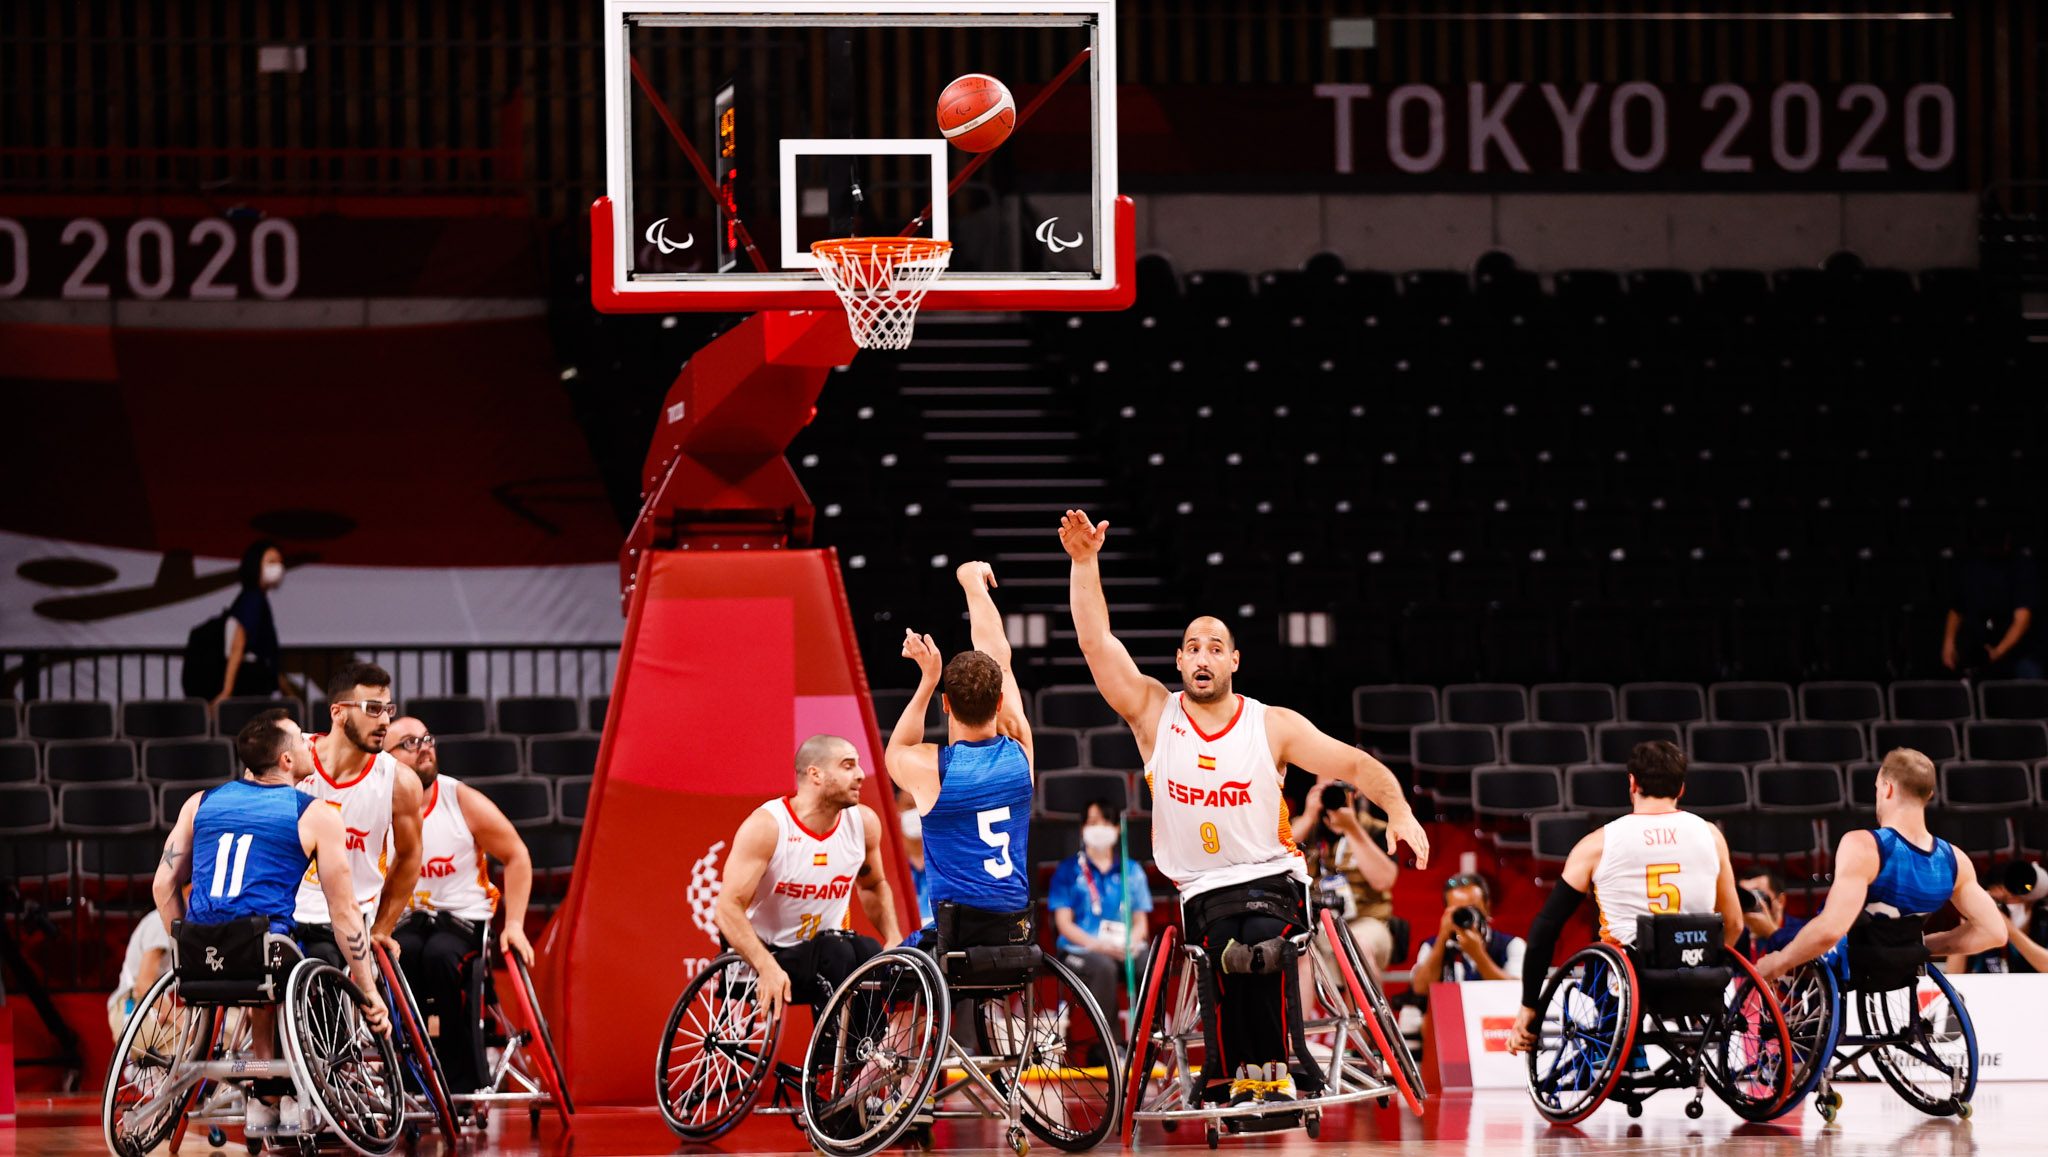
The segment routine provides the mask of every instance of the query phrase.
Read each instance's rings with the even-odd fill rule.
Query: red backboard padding
[[[690,976],[720,948],[709,926],[709,905],[732,833],[751,808],[793,789],[795,747],[807,735],[828,731],[853,741],[869,774],[866,801],[886,818],[894,813],[875,742],[876,726],[833,553],[828,550],[654,551],[642,560],[571,888],[540,945],[537,981],[577,1104],[653,1105],[654,1060],[666,1014]],[[914,927],[914,894],[894,823],[884,823],[889,875],[903,928]],[[855,903],[855,926],[872,934]]]

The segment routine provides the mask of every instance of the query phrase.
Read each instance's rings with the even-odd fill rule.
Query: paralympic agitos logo
[[[1251,800],[1249,781],[1226,781],[1213,789],[1180,783],[1168,778],[1166,785],[1168,797],[1173,801],[1194,806],[1213,807],[1229,807],[1249,804]]]

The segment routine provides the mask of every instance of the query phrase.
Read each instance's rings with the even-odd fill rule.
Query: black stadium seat
[[[493,802],[516,828],[524,829],[544,827],[555,819],[553,794],[547,781],[532,778],[500,777],[461,780],[465,788],[476,790]]]
[[[75,740],[110,739],[116,734],[113,704],[87,700],[70,701],[37,700],[26,704],[27,736],[39,740]]]
[[[1772,728],[1766,723],[1719,723],[1701,722],[1688,725],[1686,733],[1686,747],[1689,760],[1708,763],[1753,764],[1771,761],[1777,756]]]
[[[157,825],[156,797],[153,788],[141,783],[69,783],[60,788],[58,794],[58,829],[67,835],[82,836],[124,835],[154,830]]]
[[[1929,827],[1933,832],[1967,854],[1980,859],[1996,859],[2009,856],[2016,850],[2017,840],[2011,816],[1999,811],[1961,811],[1947,809],[1929,813]]]
[[[589,777],[567,778],[556,781],[556,815],[562,824],[578,828],[584,823],[592,782]]]
[[[1048,686],[1037,693],[1036,714],[1033,718],[1034,725],[1083,731],[1117,724],[1121,722],[1097,689],[1091,684]],[[893,719],[883,723],[885,733]]]
[[[497,729],[501,734],[527,736],[564,734],[582,730],[582,711],[577,701],[567,696],[510,696],[498,699],[495,704]]]
[[[194,698],[158,700],[131,700],[124,703],[121,710],[121,735],[133,739],[169,739],[207,736],[212,731],[206,701]]]
[[[1987,680],[1978,684],[1979,718],[1986,720],[2029,720],[2048,721],[2048,680],[2029,679],[2025,680]]]
[[[1699,685],[1691,683],[1631,683],[1620,688],[1621,720],[1633,723],[1691,723],[1706,719],[1705,693]]]
[[[1533,719],[1538,722],[1566,723],[1592,725],[1615,721],[1618,711],[1614,688],[1605,684],[1576,684],[1554,683],[1537,685],[1531,692]]]
[[[1077,770],[1041,773],[1037,776],[1035,798],[1037,815],[1079,821],[1084,814],[1088,803],[1105,799],[1126,810],[1129,806],[1130,775],[1119,772]]]
[[[309,731],[324,731],[327,725],[327,717],[324,711],[318,724],[309,726],[304,702],[296,697],[250,696],[246,697],[231,697],[222,701],[216,709],[217,734],[231,740],[251,718],[265,711],[278,708],[284,708],[293,720]]]
[[[1440,804],[1462,804],[1470,798],[1470,773],[1473,768],[1499,762],[1498,738],[1494,729],[1481,725],[1435,724],[1414,728],[1410,756],[1416,785]]]
[[[1663,741],[1683,746],[1683,733],[1678,725],[1667,723],[1604,723],[1596,725],[1594,732],[1595,757],[1598,762],[1619,765],[1627,762],[1635,747],[1642,743]]]
[[[1474,769],[1472,776],[1472,810],[1478,816],[1515,817],[1560,810],[1564,805],[1563,778],[1557,768],[1506,764],[1484,766]]]
[[[1748,771],[1743,766],[1689,761],[1685,775],[1683,804],[1686,810],[1707,816],[1736,814],[1750,810],[1755,802]]]
[[[1969,760],[2015,761],[2029,763],[2048,757],[2048,725],[2038,720],[1999,720],[1995,721],[1972,721],[1964,724],[1964,755]]]
[[[1878,684],[1871,682],[1838,681],[1803,683],[1799,688],[1799,718],[1808,721],[1865,724],[1886,718],[1883,692]]]
[[[1888,691],[1890,716],[1893,720],[1960,722],[1974,717],[1974,709],[1968,684],[1955,680],[1902,680],[1892,683]]]
[[[1955,760],[1942,764],[1939,769],[1939,799],[1941,807],[1950,811],[1981,811],[2016,812],[2029,808],[2035,803],[2029,768],[2018,763],[1964,760]]]
[[[1410,734],[1416,726],[1441,722],[1438,694],[1433,687],[1421,685],[1380,685],[1356,687],[1353,693],[1353,718],[1356,740],[1369,749],[1395,751],[1405,756],[1410,747]]]
[[[592,696],[587,702],[585,714],[585,725],[591,732],[602,732],[605,726],[611,698],[609,695]]]
[[[1046,772],[1074,769],[1083,766],[1080,734],[1070,730],[1050,727],[1035,727],[1032,734],[1034,766],[1036,770]]]
[[[143,777],[153,783],[188,782],[219,783],[234,777],[240,771],[231,741],[208,739],[160,739],[145,742],[143,746]]]
[[[1788,684],[1760,682],[1716,683],[1709,688],[1709,719],[1716,722],[1757,722],[1773,724],[1795,718],[1795,706],[1792,688]]]
[[[0,784],[25,783],[34,783],[40,778],[38,748],[33,742],[18,740],[0,740]]]
[[[1900,721],[1874,724],[1872,728],[1872,754],[1880,759],[1894,748],[1908,748],[1919,751],[1937,763],[1956,758],[1961,754],[1954,724],[1946,722]]]
[[[1585,812],[1546,812],[1532,817],[1530,851],[1533,861],[1540,865],[1562,865],[1578,842],[1595,829],[1603,821]]]
[[[596,735],[545,735],[533,737],[527,741],[528,768],[534,776],[559,778],[594,775],[601,742]]]
[[[1144,762],[1134,738],[1126,725],[1118,724],[1094,729],[1084,735],[1087,766],[1092,769],[1125,772],[1142,771]]]
[[[401,707],[404,714],[420,719],[428,731],[440,738],[484,734],[488,729],[488,716],[485,701],[472,696],[421,696],[403,701]]]
[[[1564,771],[1564,786],[1566,805],[1570,810],[1605,815],[1616,815],[1630,811],[1633,807],[1628,788],[1628,774],[1625,767],[1617,764],[1596,763],[1571,766]]]
[[[1502,729],[1503,759],[1510,764],[1559,767],[1588,762],[1594,757],[1587,729],[1581,725],[1559,724],[1514,724]]]
[[[85,783],[132,780],[137,777],[136,751],[133,745],[125,741],[108,739],[100,740],[52,740],[44,749],[45,779],[52,784]]]
[[[15,838],[49,832],[55,825],[56,814],[55,801],[50,789],[43,784],[0,784],[0,836]]]
[[[1828,763],[1764,763],[1752,769],[1756,811],[1761,812],[1813,815],[1826,815],[1842,810],[1847,804],[1841,771]]]
[[[1843,765],[1869,758],[1864,730],[1858,725],[1842,722],[1785,722],[1778,727],[1779,756],[1789,763],[1821,763]]]
[[[1517,684],[1458,684],[1444,687],[1441,697],[1443,722],[1500,725],[1522,723],[1528,719],[1528,700],[1524,688]]]
[[[517,775],[522,771],[520,740],[510,736],[486,735],[467,735],[441,736],[437,734],[436,752],[440,769],[461,779],[482,778]]]

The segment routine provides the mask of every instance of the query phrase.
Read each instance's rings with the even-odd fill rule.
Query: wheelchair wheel
[[[129,1019],[113,1052],[102,1100],[103,1135],[110,1151],[122,1157],[140,1157],[167,1141],[180,1126],[199,1081],[180,1092],[174,1088],[178,1070],[202,1061],[211,1043],[213,1020],[210,1010],[188,1007],[176,995],[174,974],[167,970],[155,983]]]
[[[1911,1105],[1927,1115],[1948,1116],[1966,1112],[1977,1080],[1978,1044],[1965,1006],[1937,965],[1929,964],[1926,973],[1939,990],[1923,1009],[1918,1006],[1917,987],[1902,987],[1885,992],[1859,992],[1863,1027],[1867,1036],[1892,1042],[1874,1047],[1871,1054],[1881,1077]]]
[[[950,1031],[950,999],[935,963],[923,952],[901,947],[881,953],[858,966],[820,1009],[804,1061],[803,1100],[807,1135],[815,1146],[834,1157],[863,1157],[890,1145],[922,1114],[943,1067],[941,1062]]]
[[[573,1100],[566,1084],[565,1073],[549,1027],[541,1012],[536,989],[525,961],[515,952],[509,955],[510,973],[515,996],[541,1048],[537,1066],[543,1070],[544,1081],[554,1099],[558,1115],[566,1128],[575,1112]]]
[[[1785,1017],[1772,986],[1762,981],[1749,961],[1732,952],[1726,954],[1736,970],[1724,997],[1724,1009],[1709,1022],[1702,1058],[1708,1085],[1735,1112],[1747,1121],[1760,1122],[1779,1116],[1790,1096],[1797,1061]]]
[[[668,1017],[656,1063],[657,1101],[667,1126],[681,1139],[702,1143],[717,1139],[745,1119],[774,1070],[785,1016],[769,1022],[757,1000],[755,971],[737,952],[719,955],[685,987]]]
[[[1047,955],[1029,984],[1017,993],[974,1001],[973,1014],[977,1048],[984,1055],[1016,1058],[1013,1066],[993,1075],[998,1087],[1007,1093],[1012,1082],[1018,1087],[1021,1116],[1030,1132],[1054,1147],[1071,1152],[1092,1148],[1118,1126],[1120,1082],[1112,1044],[1114,1033],[1093,997],[1061,960]]]
[[[1176,926],[1169,925],[1158,929],[1133,1004],[1120,1128],[1127,1139],[1136,1139],[1134,1114],[1180,1089],[1191,1106],[1197,1094],[1195,1067],[1174,1043],[1179,1038],[1192,1037],[1189,1052],[1202,1048],[1199,996],[1196,981]],[[1155,1067],[1164,1071],[1155,1077]]]
[[[1590,945],[1574,953],[1545,985],[1537,1010],[1537,1046],[1527,1054],[1529,1091],[1536,1108],[1551,1124],[1570,1125],[1585,1119],[1611,1095],[1633,1054],[1640,1011],[1639,988],[1632,965],[1622,951],[1604,943]]]
[[[350,1148],[367,1157],[381,1157],[394,1149],[404,1129],[405,1093],[397,1052],[391,1036],[375,1034],[361,1014],[355,985],[337,968],[310,958],[294,967],[287,980],[282,1041],[302,1095]]]
[[[1801,965],[1782,980],[1778,996],[1786,1021],[1793,1062],[1789,1094],[1775,1115],[1780,1117],[1796,1112],[1825,1076],[1841,1033],[1841,1009],[1839,985],[1832,968],[1823,960],[1814,960]]]
[[[1414,1115],[1422,1116],[1423,1081],[1417,1064],[1407,1047],[1405,1038],[1399,1030],[1398,1021],[1372,973],[1368,970],[1347,926],[1326,908],[1321,914],[1322,932],[1333,948],[1336,962],[1356,1014],[1364,1022],[1386,1070]]]
[[[433,1113],[447,1143],[452,1147],[459,1137],[451,1095],[442,1074],[439,1061],[424,1031],[424,1023],[408,981],[381,944],[373,944],[373,950],[394,1032],[402,1033],[405,1046],[403,1059]]]

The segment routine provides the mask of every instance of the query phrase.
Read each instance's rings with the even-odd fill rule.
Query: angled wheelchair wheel
[[[376,1035],[360,1012],[355,986],[339,969],[311,958],[296,965],[287,979],[282,1042],[302,1097],[348,1146],[365,1157],[381,1157],[394,1149],[404,1131],[405,1093],[399,1058],[391,1034]]]
[[[1419,1069],[1399,1029],[1398,1021],[1372,973],[1367,968],[1347,926],[1326,908],[1320,915],[1323,935],[1332,946],[1338,969],[1356,1014],[1364,1022],[1386,1070],[1414,1115],[1422,1116],[1423,1081]]]
[[[453,1101],[442,1074],[440,1064],[424,1031],[424,1019],[407,980],[381,944],[373,943],[373,950],[394,1032],[401,1035],[404,1047],[401,1057],[426,1100],[447,1143],[452,1147],[459,1137],[459,1128],[454,1118]]]
[[[924,952],[901,947],[881,953],[858,966],[820,1009],[804,1061],[802,1097],[807,1136],[817,1148],[834,1157],[864,1157],[890,1145],[921,1115],[941,1073],[944,1051],[950,1032],[950,999],[936,965]]]
[[[1634,1051],[1637,1026],[1640,1017],[1639,988],[1632,965],[1621,950],[1603,943],[1586,946],[1570,956],[1545,985],[1537,1010],[1537,1045],[1527,1056],[1529,1092],[1538,1111],[1552,1124],[1569,1125],[1583,1120],[1611,1095]]]
[[[1073,1152],[1095,1147],[1120,1123],[1121,1081],[1112,1044],[1115,1034],[1093,997],[1061,960],[1047,955],[1028,984],[1015,994],[975,1000],[973,1010],[977,1049],[984,1055],[1012,1058],[1012,1062],[992,1077],[1005,1094],[1015,1085],[1023,1122],[1030,1132],[1057,1149]]]
[[[756,971],[737,953],[727,952],[717,957],[685,987],[672,1010],[664,1030],[656,1068],[657,1102],[666,1124],[679,1138],[700,1143],[716,1140],[744,1120],[772,1075],[785,1018],[768,1019],[758,1001]]]
[[[1179,928],[1168,924],[1157,931],[1133,1003],[1119,1128],[1127,1139],[1136,1138],[1134,1114],[1162,1103],[1170,1103],[1177,1091],[1190,1108],[1197,1093],[1194,1051],[1202,1049],[1199,998],[1196,978],[1181,940]],[[1176,1044],[1184,1039],[1190,1040],[1184,1049]]]
[[[515,999],[541,1048],[536,1067],[542,1069],[543,1079],[555,1101],[557,1112],[566,1127],[575,1113],[573,1100],[567,1086],[565,1072],[549,1026],[540,1008],[537,991],[526,963],[517,953],[511,953],[508,960]]]
[[[1797,1060],[1783,1011],[1772,986],[1762,981],[1749,961],[1732,952],[1726,955],[1735,972],[1724,994],[1723,1010],[1710,1021],[1701,1059],[1709,1086],[1732,1109],[1747,1121],[1767,1121],[1781,1114],[1792,1092]]]
[[[199,1081],[184,1082],[179,1071],[204,1060],[212,1039],[212,1010],[190,1008],[177,998],[175,974],[167,970],[153,985],[130,1018],[114,1048],[102,1098],[102,1132],[110,1151],[120,1157],[140,1157],[169,1140],[182,1122]]]
[[[1781,1117],[1797,1111],[1825,1077],[1841,1034],[1842,1009],[1839,985],[1832,968],[1823,960],[1814,960],[1797,967],[1779,983],[1778,998],[1785,1017],[1792,1058],[1792,1074],[1788,1096],[1775,1115]]]
[[[1881,1077],[1906,1101],[1921,1112],[1936,1116],[1958,1115],[1973,1097],[1977,1076],[1978,1046],[1966,1007],[1938,966],[1929,964],[1926,971],[1938,991],[1923,1009],[1919,1005],[1916,987],[1903,987],[1882,992],[1858,992],[1865,1035],[1891,1042],[1873,1047],[1871,1055]]]

